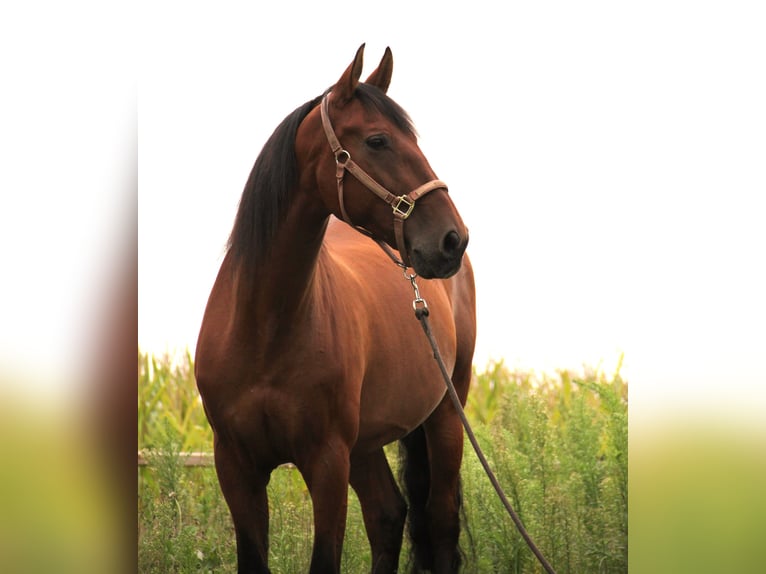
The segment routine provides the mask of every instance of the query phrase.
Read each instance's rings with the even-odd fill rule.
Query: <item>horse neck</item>
[[[316,270],[329,217],[318,205],[303,194],[298,194],[286,213],[265,256],[247,267],[239,269],[236,294],[239,320],[245,329],[252,331],[252,326],[257,324],[266,337],[273,336],[272,330],[290,326],[310,298]]]

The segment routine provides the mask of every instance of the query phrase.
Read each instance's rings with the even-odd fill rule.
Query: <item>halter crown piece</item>
[[[342,147],[332,127],[329,117],[329,99],[330,91],[323,98],[321,104],[321,117],[324,130],[336,161],[336,177],[340,210],[344,221],[367,236],[372,235],[365,229],[353,224],[345,209],[343,184],[346,171],[352,174],[355,178],[376,195],[392,207],[394,231],[398,250],[402,261],[398,261],[384,242],[378,241],[381,246],[396,263],[405,269],[411,266],[406,250],[403,226],[405,221],[411,214],[414,209],[416,200],[433,190],[442,188],[447,190],[446,184],[440,180],[432,180],[422,185],[405,195],[396,196],[390,192],[376,181],[352,160],[350,153]]]

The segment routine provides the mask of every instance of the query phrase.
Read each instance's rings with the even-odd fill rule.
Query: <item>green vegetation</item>
[[[467,409],[473,428],[502,486],[535,541],[559,574],[627,572],[627,384],[618,376],[587,370],[579,376],[563,371],[554,376],[511,371],[500,361],[475,374]],[[187,354],[176,366],[169,359],[140,355],[139,394],[139,446],[146,454],[149,465],[139,468],[139,571],[144,572],[236,572],[236,553],[232,525],[212,467],[185,467],[180,452],[212,451],[212,437],[195,387],[191,359]],[[467,441],[462,472],[466,517],[470,533],[461,540],[467,555],[465,572],[532,573],[543,572],[510,521]],[[313,537],[310,498],[300,475],[294,468],[280,468],[274,472],[268,489],[271,504],[270,565],[274,574],[306,571]],[[358,502],[351,489],[342,569],[350,574],[369,571],[370,556]],[[396,465],[395,446],[388,451],[392,465]],[[406,542],[402,557],[402,571],[406,571]]]

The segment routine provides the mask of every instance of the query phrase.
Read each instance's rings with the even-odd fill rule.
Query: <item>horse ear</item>
[[[354,61],[350,64],[332,90],[333,95],[332,100],[333,104],[338,107],[342,107],[351,100],[358,85],[362,70],[363,64],[363,56],[365,44],[362,44],[358,49],[355,56]]]
[[[382,92],[386,93],[390,84],[393,68],[393,58],[392,53],[389,47],[387,47],[377,69],[370,74],[365,83],[373,85],[379,88]]]

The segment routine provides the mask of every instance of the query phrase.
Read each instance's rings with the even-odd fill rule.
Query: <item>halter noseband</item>
[[[433,190],[442,188],[447,189],[446,184],[440,180],[431,180],[405,195],[396,196],[390,192],[376,181],[352,160],[350,153],[342,147],[332,127],[329,117],[329,91],[323,98],[320,106],[322,123],[327,138],[336,160],[336,177],[340,210],[344,221],[356,229],[367,235],[371,235],[367,230],[353,224],[345,209],[343,185],[345,172],[350,172],[355,178],[376,195],[392,207],[394,219],[394,229],[397,246],[401,258],[401,262],[397,260],[382,241],[377,241],[395,262],[406,269],[410,264],[405,245],[403,228],[404,222],[411,214],[415,206],[416,200]]]

